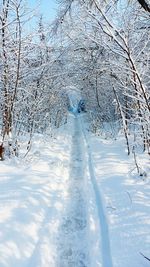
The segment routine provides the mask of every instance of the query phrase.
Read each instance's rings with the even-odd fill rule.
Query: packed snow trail
[[[57,248],[59,256],[56,266],[61,267],[90,267],[89,257],[88,238],[88,229],[86,207],[86,193],[85,168],[85,154],[83,153],[85,150],[83,140],[83,135],[79,121],[79,120],[76,116],[74,119],[74,134],[72,138],[72,148],[70,168],[70,174],[68,194],[67,201],[59,231],[58,236],[58,248]]]
[[[101,243],[102,261],[102,266],[105,267],[113,267],[112,259],[111,255],[110,244],[109,233],[107,220],[105,212],[104,204],[103,202],[102,195],[97,184],[92,159],[92,154],[89,142],[85,131],[84,126],[82,119],[82,117],[80,117],[80,122],[82,125],[82,129],[84,136],[87,148],[88,156],[88,160],[89,170],[91,181],[93,188],[94,191],[96,204],[99,218],[99,223],[101,231]]]

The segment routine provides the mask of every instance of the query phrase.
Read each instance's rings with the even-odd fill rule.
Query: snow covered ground
[[[108,223],[110,243],[113,267],[135,267],[150,266],[150,262],[146,261],[141,255],[140,252],[146,255],[150,258],[150,160],[147,155],[139,155],[138,162],[144,167],[148,177],[140,177],[136,174],[134,161],[132,154],[129,158],[126,153],[124,137],[120,137],[117,141],[112,140],[100,139],[99,137],[89,136],[89,141],[92,152],[92,158],[98,187],[102,195],[104,208]]]
[[[55,266],[57,245],[58,231],[60,218],[62,217],[65,201],[67,197],[70,158],[71,140],[71,136],[64,130],[62,134],[61,133],[55,138],[46,141],[38,139],[34,143],[33,148],[26,161],[16,162],[0,162],[0,267],[7,266],[15,267],[34,266],[34,267],[41,266]]]
[[[142,257],[140,252],[150,258],[150,191],[149,162],[146,156],[141,159],[146,166],[147,176],[143,180],[134,174],[133,158],[126,155],[123,137],[119,137],[118,141],[103,139],[87,133],[82,114],[77,117],[70,115],[67,124],[61,128],[55,137],[46,140],[36,137],[30,153],[25,160],[12,160],[0,162],[0,267],[135,267],[150,266],[149,262]]]

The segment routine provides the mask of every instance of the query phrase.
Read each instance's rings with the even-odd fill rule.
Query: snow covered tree
[[[78,58],[87,52],[86,59],[88,63],[86,69],[82,66],[82,73],[83,79],[81,88],[86,88],[86,96],[90,95],[88,103],[93,102],[93,106],[97,103],[98,108],[95,113],[99,114],[98,117],[107,117],[110,119],[108,108],[105,114],[103,106],[109,108],[110,112],[115,119],[121,115],[115,116],[113,102],[117,95],[118,102],[122,111],[121,121],[127,136],[129,131],[134,132],[133,129],[138,130],[137,139],[142,137],[143,149],[149,151],[149,137],[150,133],[149,126],[149,114],[150,110],[149,95],[149,82],[148,78],[150,45],[148,36],[149,26],[149,19],[148,14],[141,10],[137,0],[129,3],[120,1],[108,3],[107,1],[103,1],[99,2],[95,0],[91,1],[67,1],[61,1],[63,7],[60,13],[60,19],[58,21],[66,34],[72,41],[76,55],[78,50]],[[95,92],[95,99],[90,94]],[[91,44],[93,42],[93,49],[91,52]],[[82,44],[79,50],[78,43]],[[114,88],[116,96],[113,94]],[[70,23],[71,29],[68,26]],[[74,60],[74,65],[77,63]],[[94,46],[98,48],[95,50]]]

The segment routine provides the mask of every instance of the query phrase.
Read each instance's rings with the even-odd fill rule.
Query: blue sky
[[[28,0],[29,6],[32,8],[37,7],[40,1],[40,13],[43,14],[43,15],[47,21],[52,20],[54,19],[56,15],[57,5],[55,0],[39,0],[41,1],[35,0]]]

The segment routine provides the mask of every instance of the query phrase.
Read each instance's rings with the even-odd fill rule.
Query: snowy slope
[[[127,156],[124,139],[120,137],[117,141],[101,139],[98,137],[88,135],[88,141],[92,150],[92,157],[97,183],[102,194],[105,208],[105,213],[107,217],[109,232],[112,259],[114,267],[133,267],[150,266],[150,263],[141,256],[140,252],[146,255],[150,258],[150,163],[147,155],[140,155],[139,161],[144,165],[147,172],[147,177],[141,178],[136,174],[133,175],[133,169],[135,168],[133,156]]]
[[[27,162],[16,163],[10,162],[0,162],[0,267],[9,266],[14,267],[35,266],[55,266],[55,261],[57,245],[57,236],[60,218],[62,216],[64,203],[67,195],[67,190],[69,173],[70,155],[70,147],[71,137],[65,129],[61,135],[61,133],[52,140],[51,138],[49,142],[42,141],[38,139],[34,143],[32,152],[28,156]]]
[[[87,133],[85,127],[82,115],[77,116],[69,115],[68,124],[61,128],[55,137],[45,141],[40,137],[36,137],[30,153],[25,161],[6,161],[0,162],[0,267],[123,267],[134,267],[149,266],[148,262],[139,253],[150,256],[150,181],[148,177],[143,180],[132,176],[133,159],[128,157],[122,144],[124,142],[121,138],[117,141],[108,141]]]

